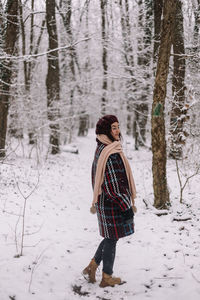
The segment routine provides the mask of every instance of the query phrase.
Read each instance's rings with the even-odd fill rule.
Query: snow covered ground
[[[148,210],[142,199],[151,204],[153,200],[152,180],[151,167],[151,154],[148,150],[130,151],[130,144],[128,155],[133,157],[130,161],[136,183],[138,196],[136,203],[138,211],[135,217],[136,234],[118,241],[114,271],[114,275],[119,276],[127,282],[123,285],[104,289],[99,287],[101,276],[101,266],[97,274],[97,283],[92,285],[86,282],[81,273],[82,269],[88,264],[101,240],[98,230],[96,216],[89,213],[92,196],[90,177],[90,169],[96,144],[94,136],[91,131],[88,137],[78,139],[76,144],[79,150],[79,155],[63,151],[60,155],[50,156],[46,162],[37,167],[35,160],[30,159],[12,154],[5,163],[0,165],[0,300],[69,300],[78,299],[127,300],[131,299],[140,300],[146,299],[159,300],[200,300],[200,199],[199,195],[200,191],[199,176],[193,177],[184,191],[184,199],[186,204],[179,204],[179,186],[174,162],[170,160],[168,164],[168,180],[172,205],[169,214],[158,217],[150,204]],[[24,200],[27,196],[27,202],[25,220],[25,230],[23,256],[17,257],[20,251],[22,220],[19,216],[23,211]],[[174,217],[192,218],[187,221],[173,221]]]

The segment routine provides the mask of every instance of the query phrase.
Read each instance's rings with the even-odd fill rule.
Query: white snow
[[[119,240],[114,268],[114,275],[118,275],[127,282],[123,285],[104,289],[99,287],[101,276],[101,265],[97,273],[97,283],[89,284],[84,278],[81,273],[84,267],[88,264],[101,240],[98,229],[96,215],[91,215],[89,210],[92,199],[92,193],[90,173],[96,143],[93,131],[90,131],[89,136],[85,138],[78,138],[76,144],[79,150],[79,154],[64,152],[56,156],[49,156],[47,161],[37,167],[36,161],[12,154],[0,167],[0,300],[14,299],[19,300],[65,300],[82,299],[127,300],[131,299],[140,300],[146,299],[159,300],[200,300],[200,225],[199,176],[193,177],[184,192],[183,196],[185,203],[179,205],[179,187],[175,164],[171,159],[168,163],[168,179],[172,207],[167,215],[157,216],[152,206],[153,196],[151,165],[151,152],[147,150],[131,151],[131,164],[137,188],[137,195],[136,204],[138,211],[135,217],[135,235]],[[22,225],[22,219],[18,215],[22,213],[24,198],[33,191],[27,199],[23,256],[15,257],[20,251],[20,237]],[[173,221],[173,217],[191,217],[190,221]],[[80,291],[89,293],[81,296],[73,290],[75,286],[79,287]],[[144,203],[143,198],[149,205],[149,210]],[[16,247],[16,238],[18,242],[18,251]]]

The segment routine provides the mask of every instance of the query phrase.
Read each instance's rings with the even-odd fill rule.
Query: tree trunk
[[[73,27],[72,16],[73,11],[72,6],[72,0],[64,0],[60,2],[59,7],[57,4],[57,8],[61,16],[63,24],[65,29],[66,35],[63,35],[65,40],[71,45],[70,49],[67,53],[63,53],[62,62],[63,60],[63,69],[68,79],[65,85],[69,86],[69,105],[70,107],[68,113],[68,118],[64,125],[64,131],[66,135],[64,139],[64,143],[71,143],[73,138],[74,131],[76,118],[73,116],[79,113],[76,110],[75,103],[76,95],[76,91],[78,91],[79,95],[82,95],[82,90],[79,85],[78,76],[80,76],[81,72],[79,64],[79,61],[76,48],[73,44],[74,41],[72,25]]]
[[[89,95],[91,92],[91,85],[90,80],[91,82],[90,69],[90,63],[89,48],[88,41],[86,41],[85,44],[85,51],[87,54],[86,60],[84,66],[84,78],[83,93],[85,97],[89,96]],[[86,106],[85,104],[81,104],[82,108],[81,113],[79,117],[79,125],[78,136],[85,136],[88,134],[89,124],[89,116],[86,111]],[[87,39],[89,36],[89,1],[86,1],[85,4],[85,29],[86,27],[84,34],[85,39]]]
[[[127,81],[126,85],[127,93],[126,91],[127,109],[127,127],[126,132],[129,136],[132,132],[133,124],[133,117],[132,117],[134,108],[137,112],[137,108],[134,105],[133,101],[135,100],[134,98],[134,94],[136,87],[136,82],[133,69],[134,69],[134,62],[133,49],[131,39],[131,29],[129,13],[129,4],[128,0],[119,0],[120,14],[121,20],[121,26],[123,42],[125,64],[125,68],[126,72],[128,72],[131,78],[131,79]],[[136,119],[136,115],[135,113],[135,117]]]
[[[154,62],[158,61],[157,60],[157,58],[160,42],[161,24],[161,20],[163,9],[163,0],[154,0],[154,48],[153,52]]]
[[[154,206],[161,209],[166,208],[169,201],[169,196],[167,184],[166,169],[166,152],[165,129],[165,119],[164,112],[167,80],[169,68],[169,63],[170,53],[172,42],[172,32],[174,27],[174,23],[176,8],[176,2],[173,0],[168,0],[164,2],[163,18],[161,36],[161,41],[159,50],[157,68],[154,89],[152,109],[152,150],[153,154],[152,165],[153,178],[154,198]]]
[[[11,93],[9,101],[10,102],[9,109],[9,128],[7,129],[7,133],[9,137],[13,137],[17,139],[22,139],[23,137],[23,123],[20,117],[21,115],[21,111],[19,106],[19,102],[18,100],[20,96],[19,95],[19,91],[20,91],[17,87],[14,93],[11,92]],[[18,71],[20,68],[20,63],[18,60],[14,60],[12,64],[12,68],[13,70],[11,80],[14,85],[16,85],[18,81]],[[19,40],[18,38],[15,44],[15,50],[13,54],[17,57],[18,55],[19,57]]]
[[[182,147],[185,142],[186,133],[184,130],[184,125],[186,118],[187,109],[185,105],[185,83],[184,85],[185,77],[185,61],[184,54],[185,56],[184,37],[183,19],[182,6],[182,2],[179,0],[175,0],[177,1],[175,22],[174,24],[173,37],[172,44],[173,42],[174,61],[174,65],[172,85],[172,91],[174,98],[172,104],[171,114],[170,119],[170,151],[169,156],[175,159],[180,159],[182,156]]]
[[[7,128],[7,122],[9,103],[9,93],[11,81],[12,71],[12,60],[6,59],[8,60],[0,60],[0,80],[1,78],[0,85],[0,157],[4,157],[5,155],[6,136]],[[2,40],[2,45],[4,53],[11,56],[14,52],[15,47],[15,43],[17,39],[18,29],[18,1],[8,0],[6,7],[6,14],[8,20],[4,21],[3,17],[3,8],[1,8],[0,23],[0,33]]]
[[[79,125],[78,136],[86,136],[88,134],[89,122],[89,117],[87,113],[82,113],[79,118]]]
[[[24,73],[25,94],[25,95],[28,114],[28,119],[30,123],[29,122],[28,128],[29,144],[34,144],[35,142],[35,136],[32,124],[31,125],[32,120],[31,115],[31,106],[30,85],[30,79],[31,73],[32,61],[27,62],[26,60],[23,61]],[[26,46],[27,42],[26,41],[26,30],[23,18],[23,4],[21,0],[19,2],[20,23],[21,32],[22,48],[22,54],[24,57],[27,53]],[[33,45],[34,19],[34,14],[31,14],[30,33],[30,47],[29,54],[32,54]],[[31,0],[31,10],[34,11],[34,0]]]
[[[58,49],[48,54],[48,68],[46,81],[47,93],[48,118],[50,125],[49,124],[50,130],[50,139],[49,139],[51,147],[51,153],[56,155],[59,151],[60,139],[60,128],[58,119],[60,115],[59,105],[60,95],[59,71],[59,60]],[[55,12],[55,0],[46,0],[46,17],[47,27],[49,39],[49,50],[52,50],[58,48],[58,43],[57,30]]]
[[[199,47],[199,40],[200,24],[200,0],[197,0],[197,7],[194,11],[195,22],[194,29],[194,35],[193,33],[194,41],[194,46]]]
[[[144,4],[145,6],[145,10],[142,5],[142,1],[138,2],[138,5],[140,5],[139,13],[138,26],[142,35],[138,39],[138,64],[139,68],[142,72],[141,76],[145,79],[145,87],[142,86],[141,96],[137,101],[134,123],[135,148],[138,150],[139,146],[144,146],[146,141],[146,127],[148,116],[149,107],[148,102],[150,91],[150,85],[149,81],[151,76],[150,71],[150,66],[152,55],[151,51],[152,35],[152,22],[153,8],[153,4],[152,0],[145,0]]]
[[[102,93],[101,106],[101,113],[103,116],[106,112],[107,94],[107,73],[108,69],[107,58],[107,43],[106,24],[106,14],[107,0],[100,0],[101,2],[101,25],[102,43],[103,48],[102,51],[102,57],[103,75]]]

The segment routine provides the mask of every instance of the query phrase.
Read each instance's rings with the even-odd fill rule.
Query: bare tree
[[[31,0],[31,10],[32,12],[30,16],[30,31],[29,29],[30,34],[27,34],[28,31],[26,25],[25,27],[24,12],[24,5],[21,0],[19,0],[19,4],[20,24],[21,37],[22,45],[22,55],[24,56],[28,54],[28,55],[37,54],[41,40],[44,29],[45,20],[42,21],[42,25],[40,31],[37,41],[37,42],[34,46],[35,34],[34,30],[35,24],[34,19],[35,13],[34,15],[35,0]],[[35,141],[35,132],[34,127],[31,123],[32,118],[31,117],[31,82],[35,64],[35,59],[28,60],[30,61],[24,60],[23,62],[24,84],[25,92],[26,104],[28,113],[29,123],[28,133],[29,137],[29,143],[34,145]],[[28,48],[29,45],[29,50]]]
[[[68,116],[68,120],[65,121],[64,131],[68,133],[68,140],[66,139],[63,141],[66,142],[71,143],[74,129],[75,127],[75,119],[74,115],[76,114],[75,107],[77,93],[80,97],[83,93],[78,80],[81,76],[81,72],[79,64],[79,60],[76,47],[74,44],[74,40],[72,16],[72,0],[62,0],[57,8],[60,14],[65,31],[62,34],[64,39],[71,45],[68,52],[62,54],[62,64],[61,68],[66,76],[67,80],[66,79],[66,84],[68,87],[69,93],[68,91],[69,96],[66,102],[69,106]],[[87,8],[87,2],[86,5]],[[80,122],[81,124],[81,119]]]
[[[184,33],[183,22],[182,3],[180,0],[176,0],[177,4],[176,9],[176,15],[174,24],[173,37],[172,41],[173,45],[174,56],[173,57],[174,61],[173,72],[172,89],[172,93],[174,97],[172,104],[170,120],[170,157],[178,159],[182,158],[182,148],[185,143],[185,138],[187,133],[184,129],[184,124],[186,120],[187,108],[185,104],[185,64],[186,66],[185,60]]]
[[[138,2],[139,9],[138,24],[139,31],[138,38],[138,44],[137,63],[140,67],[138,72],[142,72],[140,76],[144,79],[146,85],[142,86],[141,83],[136,84],[140,90],[140,94],[138,96],[135,112],[134,127],[135,149],[137,149],[141,146],[145,145],[146,139],[146,126],[148,117],[149,105],[148,99],[151,92],[150,82],[151,74],[150,65],[152,57],[152,52],[151,48],[152,40],[152,26],[153,4],[153,0],[145,0],[143,4],[143,0]]]
[[[134,57],[133,53],[134,53],[132,44],[131,33],[130,15],[129,6],[129,1],[127,0],[119,0],[121,29],[122,31],[123,52],[124,56],[125,64],[125,71],[130,75],[130,79],[126,81],[126,96],[125,94],[127,105],[127,127],[126,131],[129,136],[132,132],[133,126],[133,111],[135,108],[135,112],[137,112],[137,107],[135,107],[135,103],[134,93],[136,89],[136,81],[134,73]],[[137,118],[137,116],[135,113],[135,118]],[[137,139],[136,135],[135,136]]]
[[[1,43],[1,47],[0,51],[9,56],[13,54],[15,49],[15,44],[17,39],[18,29],[18,1],[8,0],[6,4],[5,15],[3,11],[3,7],[0,7],[0,33],[2,41]],[[6,60],[1,60],[0,65],[0,157],[4,157],[5,155],[6,136],[7,128],[7,123],[9,103],[9,99],[10,95],[9,95],[12,73],[13,71],[12,66],[12,62],[9,58]]]
[[[106,22],[106,14],[107,4],[107,0],[100,0],[101,12],[101,26],[102,44],[102,57],[103,75],[102,94],[101,104],[102,106],[101,111],[102,115],[105,114],[106,110],[107,96],[107,87],[108,85],[107,80],[108,80],[107,76],[108,68],[107,55],[108,57],[107,50],[107,41]]]
[[[90,74],[90,70],[91,66],[90,59],[88,43],[88,41],[86,41],[85,44],[85,51],[87,54],[86,60],[84,64],[84,78],[83,91],[84,97],[88,97],[88,96],[91,92],[91,83],[88,82],[91,81]],[[81,110],[81,114],[79,118],[79,125],[78,136],[86,136],[88,132],[89,124],[89,116],[86,111],[86,107],[85,104],[81,103],[82,108]],[[88,39],[89,37],[89,4],[90,0],[86,0],[85,3],[84,9],[85,21],[85,30],[84,35],[85,39]],[[82,16],[81,14],[80,22],[82,22]]]
[[[49,128],[50,126],[50,137],[51,153],[56,155],[59,151],[60,139],[60,131],[59,133],[60,128],[58,119],[60,114],[58,103],[59,103],[60,97],[59,62],[59,57],[57,47],[58,49],[58,42],[57,29],[55,11],[55,0],[46,0],[46,17],[47,27],[49,39],[49,50],[55,50],[48,54],[48,68],[46,80],[47,94],[48,119],[50,123]]]
[[[161,209],[166,207],[169,202],[169,196],[167,184],[166,169],[166,151],[165,128],[165,117],[164,113],[166,93],[167,77],[168,77],[169,65],[170,52],[172,44],[172,38],[173,34],[174,24],[176,9],[176,2],[173,0],[169,0],[164,2],[163,18],[162,25],[161,35],[161,39],[158,57],[156,76],[155,80],[154,89],[152,109],[152,148],[153,156],[152,165],[153,177],[154,199],[154,206]]]
[[[194,45],[197,47],[199,47],[199,42],[200,26],[200,0],[197,0],[197,6],[194,10],[195,23],[194,28]]]
[[[153,52],[154,62],[156,62],[159,48],[160,42],[161,25],[161,21],[163,10],[163,0],[155,0],[153,1],[154,5],[154,48]]]

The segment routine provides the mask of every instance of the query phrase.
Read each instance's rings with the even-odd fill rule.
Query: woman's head
[[[104,134],[108,136],[111,141],[119,140],[121,136],[119,126],[119,122],[116,116],[112,115],[106,115],[100,119],[99,120],[96,125],[96,134],[98,135],[100,134]]]

